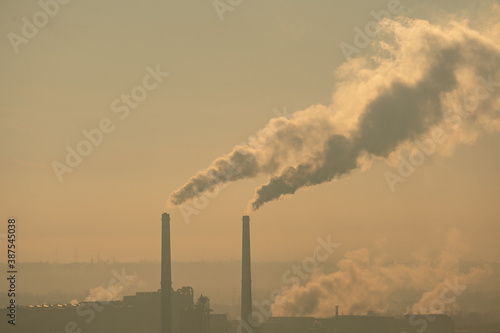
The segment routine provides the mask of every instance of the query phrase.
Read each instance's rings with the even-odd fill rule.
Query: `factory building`
[[[454,333],[454,327],[452,319],[445,315],[428,315],[408,316],[398,319],[389,316],[357,315],[338,315],[339,306],[335,306],[335,316],[331,318],[297,317],[272,317],[261,324],[257,324],[252,319],[251,271],[250,238],[249,216],[243,216],[242,260],[241,318],[240,326],[236,333],[313,333],[398,333],[402,332],[413,333],[421,332],[421,326],[415,323],[425,323],[426,333]]]
[[[440,314],[442,315],[416,315],[397,318],[390,316],[356,315],[345,315],[329,318],[297,317],[271,317],[258,329],[258,333],[379,333],[399,333],[403,332],[410,333],[418,333],[424,331],[430,333],[454,333],[454,327],[453,321],[449,316]],[[427,319],[432,317],[432,321]]]
[[[369,315],[339,315],[337,306],[333,317],[329,318],[299,317],[270,317],[265,322],[256,324],[252,319],[252,296],[250,230],[250,216],[243,216],[242,225],[242,267],[241,290],[241,317],[239,321],[230,322],[225,314],[211,314],[209,298],[201,295],[195,303],[193,287],[183,287],[176,290],[172,289],[171,268],[170,215],[165,212],[162,216],[161,289],[155,292],[138,292],[134,295],[124,296],[123,301],[97,302],[83,302],[77,305],[31,306],[18,308],[18,323],[12,332],[22,333],[43,332],[130,333],[283,333],[404,333],[419,333],[424,328],[426,333],[454,333],[453,319],[445,315],[411,315],[399,318]],[[0,309],[0,315],[5,317],[7,309]]]
[[[210,311],[209,300],[206,296],[201,295],[196,305],[191,307],[186,307],[180,310],[180,333],[210,333]]]

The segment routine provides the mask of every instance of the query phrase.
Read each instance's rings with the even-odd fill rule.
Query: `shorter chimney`
[[[171,272],[171,256],[170,233],[170,215],[167,213],[162,213],[162,240],[161,269],[161,295],[160,326],[161,333],[172,333],[172,302],[171,297],[172,293],[171,291],[172,287]]]
[[[251,279],[251,268],[250,245],[250,227],[249,225],[250,221],[249,216],[243,216],[242,249],[242,278],[241,301],[241,320],[244,322],[248,322],[248,320],[251,316],[252,310]]]
[[[339,305],[335,306],[335,317],[338,317],[338,312],[339,306],[337,306]]]

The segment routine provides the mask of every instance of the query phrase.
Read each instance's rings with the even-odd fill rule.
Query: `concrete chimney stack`
[[[171,257],[170,234],[170,215],[167,213],[162,213],[162,243],[161,266],[161,305],[160,314],[161,318],[160,327],[161,333],[172,333],[172,295],[171,291],[172,287],[171,272]]]
[[[243,216],[242,248],[242,278],[241,301],[241,320],[246,323],[248,323],[248,320],[251,315],[252,311],[251,279],[251,268],[250,245],[250,227],[249,225],[250,221],[249,216]]]

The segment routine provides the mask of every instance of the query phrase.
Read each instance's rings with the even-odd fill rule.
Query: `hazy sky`
[[[42,9],[37,1],[1,1],[0,6],[0,116],[1,218],[4,231],[8,216],[19,219],[19,261],[54,261],[57,248],[59,262],[72,261],[78,248],[78,261],[96,257],[126,261],[160,258],[160,222],[169,194],[184,184],[194,174],[262,128],[275,115],[274,109],[290,114],[316,104],[329,105],[336,80],[334,71],[346,61],[339,46],[342,42],[353,44],[355,29],[373,20],[369,11],[387,9],[388,1],[244,1],[220,18],[211,1],[73,1],[62,6],[34,36],[18,46],[17,54],[8,36],[12,32],[21,36],[22,26]],[[482,133],[473,145],[460,145],[451,156],[432,155],[392,193],[383,174],[396,169],[378,160],[367,172],[356,171],[339,181],[314,187],[270,204],[251,214],[252,256],[257,261],[300,260],[313,254],[317,237],[331,236],[342,252],[363,248],[383,250],[399,259],[414,253],[434,253],[444,246],[446,235],[451,229],[461,230],[469,259],[498,260],[500,170],[500,133]],[[264,177],[229,184],[187,224],[177,208],[168,207],[172,217],[172,255],[175,260],[187,261],[239,259],[241,251],[241,218],[256,187],[268,180]],[[490,1],[400,1],[405,15],[437,22],[449,14],[475,16]],[[65,163],[67,145],[73,149],[85,138],[81,131],[98,128],[103,118],[109,118],[114,128],[71,173],[65,173],[61,183],[50,165],[55,161]],[[148,68],[170,73],[122,120],[123,112],[113,113],[112,103],[142,83]]]

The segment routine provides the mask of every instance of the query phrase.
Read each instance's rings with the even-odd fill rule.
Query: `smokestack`
[[[171,259],[170,236],[170,215],[167,213],[162,213],[162,244],[161,267],[161,305],[160,314],[161,320],[160,325],[161,333],[172,333],[172,317],[171,290],[172,286],[171,275]]]
[[[251,270],[250,247],[250,228],[249,223],[250,221],[249,216],[243,216],[242,248],[242,278],[241,301],[241,319],[243,323],[248,323],[248,319],[250,318],[252,311],[251,281]]]
[[[335,306],[335,317],[338,317],[338,312],[339,306],[337,306],[339,305]]]

